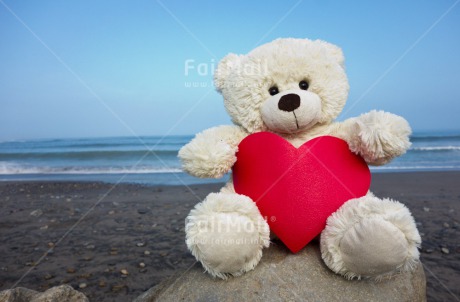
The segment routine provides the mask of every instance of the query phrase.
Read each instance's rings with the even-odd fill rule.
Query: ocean
[[[0,142],[0,181],[48,180],[55,181],[100,181],[114,183],[137,183],[153,185],[190,185],[194,184],[227,181],[228,175],[221,179],[200,179],[190,176],[183,172],[177,154],[179,149],[193,138],[190,136],[172,136],[162,137],[152,136],[139,138],[129,137],[31,140],[27,141],[10,141]],[[411,137],[412,145],[409,151],[404,155],[381,167],[371,167],[371,172],[435,171],[460,170],[460,131],[451,133],[416,133]]]

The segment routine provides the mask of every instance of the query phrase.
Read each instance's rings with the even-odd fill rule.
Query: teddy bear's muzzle
[[[288,90],[271,97],[264,102],[261,108],[262,119],[269,130],[279,133],[294,133],[311,128],[313,126],[318,122],[321,116],[321,100],[317,94],[308,91],[300,90]]]

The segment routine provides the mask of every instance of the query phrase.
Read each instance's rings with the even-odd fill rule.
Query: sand
[[[67,283],[86,294],[91,301],[129,301],[179,270],[183,270],[194,263],[194,259],[187,251],[184,241],[184,220],[191,208],[210,192],[219,190],[220,184],[184,186],[166,186],[160,187],[123,184],[115,186],[103,183],[33,182],[1,182],[0,187],[0,290],[20,286],[41,291],[53,286]],[[459,238],[460,188],[460,172],[426,172],[420,173],[385,173],[373,175],[372,189],[377,196],[394,198],[406,204],[413,213],[423,238],[422,257],[428,282],[428,301],[455,301],[455,296],[460,298],[460,247]]]

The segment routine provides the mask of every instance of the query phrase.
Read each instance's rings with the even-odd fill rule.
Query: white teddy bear
[[[411,130],[406,120],[399,116],[381,111],[374,111],[340,122],[333,122],[342,110],[347,99],[349,87],[344,67],[344,57],[340,48],[325,41],[289,38],[276,40],[256,48],[247,55],[228,54],[219,64],[215,73],[215,85],[224,98],[225,106],[235,125],[221,126],[205,130],[180,150],[179,155],[185,171],[194,176],[202,178],[219,178],[229,172],[235,163],[239,143],[247,136],[256,132],[269,131],[282,137],[296,147],[316,137],[328,135],[340,138],[347,142],[351,151],[361,156],[369,165],[382,165],[405,153],[410,146],[409,137]],[[348,278],[373,278],[378,279],[411,269],[418,260],[421,239],[409,210],[401,203],[388,199],[379,199],[369,192],[366,196],[348,201],[328,218],[326,228],[321,232],[320,243],[322,258],[331,270]],[[225,279],[230,275],[237,276],[254,268],[262,258],[262,249],[270,244],[270,229],[254,202],[248,196],[236,194],[231,179],[219,193],[211,193],[189,213],[186,223],[186,243],[191,252],[210,274]]]

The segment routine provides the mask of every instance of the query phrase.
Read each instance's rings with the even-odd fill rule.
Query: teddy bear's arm
[[[339,136],[347,141],[352,151],[362,156],[368,164],[375,165],[382,165],[387,163],[396,157],[405,153],[410,146],[409,136],[411,133],[411,129],[407,121],[403,118],[397,115],[382,111],[377,111],[373,110],[358,117],[349,119],[341,123],[337,129]]]
[[[243,138],[248,135],[241,127],[228,125],[226,126],[221,126],[208,129],[196,135],[194,139],[179,150],[179,155],[184,171],[194,176],[202,178],[219,178],[229,172],[236,161],[236,154],[239,144]]]

